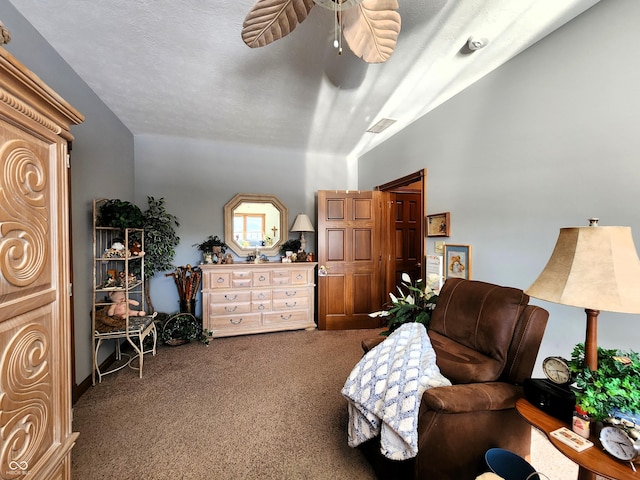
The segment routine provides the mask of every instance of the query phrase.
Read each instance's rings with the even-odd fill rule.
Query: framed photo
[[[444,275],[445,279],[450,278],[456,278],[471,279],[471,245],[466,245],[444,244],[444,258],[445,262]]]
[[[426,216],[427,228],[427,237],[450,237],[450,212],[445,212],[441,213],[429,215]]]

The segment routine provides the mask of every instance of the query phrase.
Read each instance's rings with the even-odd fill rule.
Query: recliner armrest
[[[486,382],[484,383],[462,384],[432,388],[425,391],[422,398],[422,407],[441,413],[461,413],[478,411],[514,409],[516,400],[524,395],[521,387],[503,382]]]

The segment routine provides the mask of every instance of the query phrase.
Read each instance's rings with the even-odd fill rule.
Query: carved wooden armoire
[[[70,479],[70,454],[77,437],[71,427],[71,341],[69,225],[67,149],[71,139],[70,126],[84,121],[81,115],[4,49],[0,47],[0,162],[2,169],[0,180],[0,478]]]

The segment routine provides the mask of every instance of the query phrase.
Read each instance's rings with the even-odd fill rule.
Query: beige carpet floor
[[[358,450],[349,448],[346,441],[346,402],[339,393],[346,378],[362,354],[360,340],[378,334],[374,331],[351,330],[347,331],[296,331],[216,339],[208,346],[196,343],[175,347],[160,346],[156,357],[145,356],[143,378],[139,380],[137,371],[127,368],[106,377],[82,396],[74,407],[73,429],[81,434],[72,453],[72,478],[76,480],[251,479],[375,479],[373,472]],[[538,432],[533,431],[532,465],[552,480],[565,480],[577,477],[577,467],[558,452]]]

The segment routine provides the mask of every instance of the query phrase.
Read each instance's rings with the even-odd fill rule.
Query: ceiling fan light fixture
[[[364,0],[313,0],[316,4],[322,7],[332,11],[342,11],[356,6],[360,4]]]

